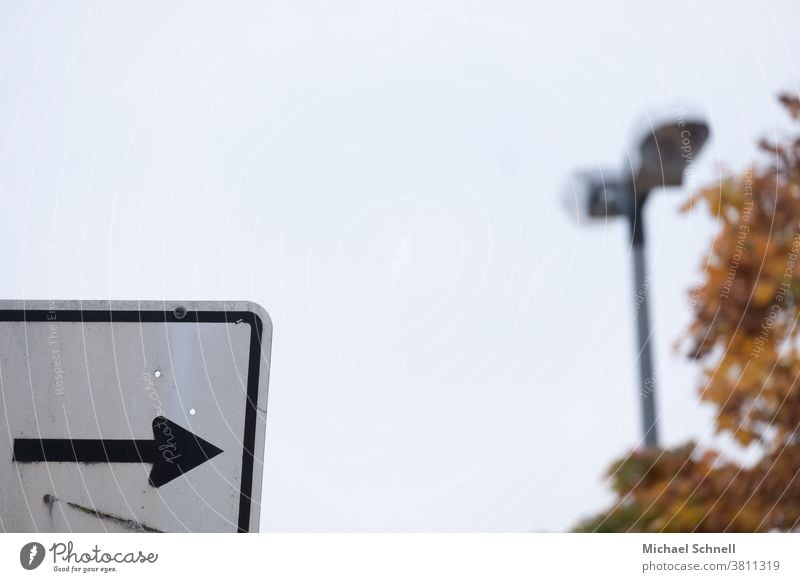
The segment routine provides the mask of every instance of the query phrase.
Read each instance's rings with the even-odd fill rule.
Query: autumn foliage
[[[760,142],[763,160],[740,175],[730,175],[714,186],[703,190],[687,202],[686,209],[702,204],[716,218],[719,230],[705,259],[703,282],[690,293],[694,318],[687,332],[688,355],[703,366],[703,381],[698,397],[716,408],[716,430],[731,435],[738,443],[757,448],[761,460],[745,467],[693,443],[667,450],[636,451],[614,464],[608,474],[619,499],[609,510],[579,525],[578,531],[716,532],[797,531],[800,527],[800,348],[798,343],[800,308],[800,133],[779,143]],[[781,101],[797,127],[800,123],[800,99],[783,95]]]

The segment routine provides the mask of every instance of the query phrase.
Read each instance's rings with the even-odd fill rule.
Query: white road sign
[[[0,529],[7,532],[124,531],[258,531],[272,329],[268,315],[260,306],[249,302],[154,302],[0,301]]]

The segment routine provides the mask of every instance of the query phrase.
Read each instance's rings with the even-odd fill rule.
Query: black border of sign
[[[251,311],[227,311],[187,310],[185,316],[179,317],[171,310],[160,310],[70,309],[59,309],[56,307],[43,309],[0,309],[0,322],[83,322],[132,323],[246,323],[250,325],[251,331],[246,393],[241,480],[237,533],[245,533],[250,531],[250,520],[255,457],[257,410],[263,323],[258,315]]]

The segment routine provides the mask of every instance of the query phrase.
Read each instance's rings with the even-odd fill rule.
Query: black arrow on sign
[[[164,417],[159,415],[152,422],[154,440],[82,439],[14,439],[13,450],[13,460],[20,463],[43,462],[115,463],[153,463],[148,483],[156,489],[218,455],[223,451]]]

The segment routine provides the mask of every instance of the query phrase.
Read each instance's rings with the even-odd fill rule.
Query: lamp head
[[[638,133],[631,154],[631,184],[636,192],[648,192],[654,188],[670,186],[680,186],[683,182],[685,170],[692,165],[709,136],[710,132],[708,124],[699,116],[673,116],[656,119],[649,118]]]
[[[629,197],[624,189],[620,187],[615,172],[595,169],[574,172],[562,195],[562,202],[570,214],[579,222],[594,219],[617,216],[625,214],[627,210]]]

